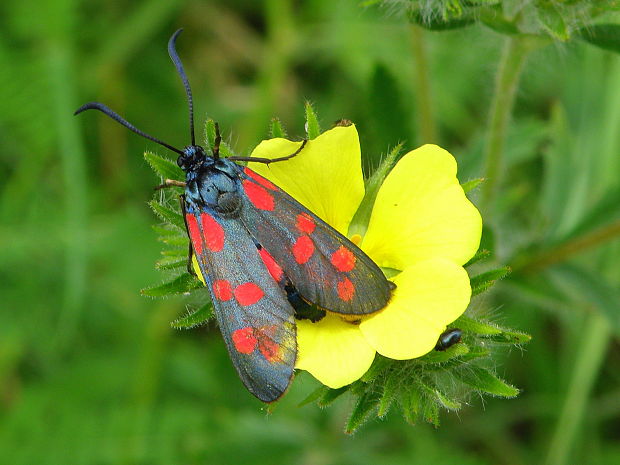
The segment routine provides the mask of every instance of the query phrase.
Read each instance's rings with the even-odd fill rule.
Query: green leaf
[[[506,330],[499,334],[488,336],[490,337],[484,338],[496,343],[513,344],[523,344],[527,343],[531,341],[531,336],[528,334],[523,332],[511,330],[511,331]]]
[[[183,246],[187,251],[188,249],[189,238],[185,235],[174,235],[176,236],[171,236],[159,237],[158,240],[170,246]]]
[[[537,9],[539,19],[546,31],[554,38],[561,41],[567,41],[570,37],[570,32],[560,12],[553,4],[547,4],[546,6],[540,5]]]
[[[158,225],[153,225],[151,226],[154,231],[161,237],[178,236],[180,233],[178,229],[179,228],[174,228],[169,226],[168,224],[164,225],[156,224]]]
[[[473,265],[473,264],[486,259],[491,256],[491,252],[489,250],[485,249],[479,249],[476,253],[463,267],[467,267]]]
[[[269,133],[271,138],[286,138],[287,135],[285,130],[282,125],[281,121],[277,118],[273,117],[271,121],[270,126]]]
[[[432,389],[432,393],[436,401],[444,408],[448,410],[454,411],[458,410],[462,407],[461,403],[455,400],[451,399],[445,394],[436,389]]]
[[[147,151],[143,154],[145,159],[156,173],[160,175],[164,179],[170,179],[184,181],[185,177],[184,173],[174,161]]]
[[[187,329],[192,328],[204,323],[210,319],[214,316],[212,303],[209,303],[204,305],[197,310],[183,317],[171,322],[171,326],[176,329]]]
[[[158,241],[171,245],[188,245],[188,237],[185,231],[173,226],[167,224],[169,227],[165,233],[159,235],[157,238]]]
[[[612,226],[620,221],[620,189],[616,188],[606,192],[596,205],[589,208],[585,213],[578,224],[567,234],[555,242],[558,244],[580,236],[584,236],[595,231],[603,229]]]
[[[453,358],[463,356],[469,353],[469,348],[466,344],[462,343],[458,343],[450,347],[443,351],[438,351],[434,350],[426,354],[418,359],[420,362],[432,364],[437,364],[445,362]]]
[[[162,270],[166,270],[179,268],[187,266],[187,258],[185,257],[181,259],[174,257],[167,257],[157,261],[155,265],[157,269]]]
[[[461,315],[453,324],[456,328],[457,327],[465,332],[472,333],[479,335],[494,335],[502,333],[502,329],[495,325],[491,323],[487,322],[479,321],[465,315]]]
[[[468,352],[457,359],[457,358],[452,359],[447,363],[451,363],[455,361],[469,362],[474,360],[483,358],[489,356],[491,352],[488,347],[478,346],[475,345],[470,347]]]
[[[418,10],[409,14],[409,20],[425,29],[433,31],[441,31],[457,29],[469,26],[475,22],[475,18],[471,15],[463,16],[455,18],[445,19],[439,16],[423,17]]]
[[[365,190],[365,194],[350,224],[348,233],[349,235],[358,234],[362,235],[365,233],[379,188],[390,171],[396,162],[402,150],[402,144],[398,144],[386,156],[370,178],[366,183]]]
[[[483,24],[493,30],[501,34],[510,35],[519,34],[519,30],[517,26],[514,22],[507,19],[503,14],[501,6],[493,6],[481,9],[480,14],[480,19]]]
[[[460,370],[456,370],[454,374],[461,382],[479,391],[487,393],[492,395],[509,398],[515,397],[519,394],[519,390],[513,386],[509,385],[487,369],[471,364],[464,367]]]
[[[325,386],[321,385],[310,393],[307,397],[298,404],[298,408],[314,402],[326,395],[330,388]]]
[[[489,356],[491,352],[488,348],[474,345],[469,347],[469,351],[466,353],[458,357],[454,357],[441,364],[429,365],[429,369],[440,372],[448,372],[448,370],[466,365],[469,366],[471,361],[487,357]]]
[[[620,53],[620,24],[597,24],[595,25],[591,25],[586,28],[579,29],[576,33],[576,36],[585,41],[600,48],[613,52]]]
[[[321,131],[317,116],[313,107],[310,102],[306,101],[305,106],[306,130],[307,135],[308,139],[314,139],[320,135]]]
[[[393,360],[382,356],[377,354],[371,366],[365,374],[361,377],[361,381],[367,383],[372,381],[387,368],[393,364]]]
[[[473,277],[470,280],[472,291],[472,297],[479,294],[483,292],[492,286],[496,281],[505,277],[510,273],[510,268],[506,266],[498,269],[491,270]]]
[[[609,323],[613,328],[616,334],[620,334],[620,313],[618,310],[620,307],[620,291],[600,274],[572,264],[557,265],[546,273],[546,276],[554,283],[568,296],[568,300],[572,302],[579,302],[585,307],[593,308],[607,318]]]
[[[368,418],[373,410],[377,408],[379,401],[379,397],[369,392],[366,392],[360,396],[356,404],[353,409],[345,428],[345,433],[351,434],[357,430]]]
[[[516,344],[523,344],[528,342],[531,340],[531,336],[522,332],[509,329],[503,328],[492,323],[473,319],[467,316],[463,315],[453,323],[453,325],[468,333],[476,334],[494,342]]]
[[[438,427],[440,423],[439,416],[439,407],[438,403],[434,402],[428,399],[422,403],[422,413],[423,417],[427,422],[432,424],[437,427]]]
[[[171,281],[163,284],[143,289],[141,292],[144,295],[152,297],[161,297],[169,295],[185,293],[203,287],[203,283],[194,276],[188,273],[184,273]]]
[[[318,402],[319,407],[325,407],[329,405],[342,395],[346,393],[350,389],[351,385],[350,385],[335,389],[329,389],[321,398]]]
[[[188,252],[188,248],[186,247],[184,248],[176,248],[172,249],[162,250],[161,253],[164,257],[172,257],[177,258],[182,257],[186,260],[187,260]]]
[[[205,133],[207,142],[209,147],[212,150],[215,144],[215,138],[216,134],[215,127],[215,121],[209,118],[205,124]],[[221,157],[228,157],[236,155],[227,143],[223,139],[220,143],[219,152]]]
[[[211,149],[212,149],[215,143],[216,132],[215,127],[215,121],[210,118],[209,117],[205,123],[205,137],[206,143],[210,150]]]
[[[383,389],[379,400],[377,416],[382,418],[387,414],[390,409],[397,394],[398,389],[400,384],[402,380],[400,373],[392,372],[387,377],[383,385]]]
[[[526,6],[528,4],[522,0],[502,0],[492,7],[499,14],[506,18],[514,19]]]
[[[418,386],[414,386],[409,389],[401,394],[400,401],[403,414],[406,421],[411,424],[416,424],[418,414],[421,408],[422,400]]]
[[[155,200],[151,200],[148,204],[155,213],[163,220],[177,227],[182,230],[185,230],[185,224],[184,220],[182,216],[179,212],[173,210],[163,205]]]
[[[477,178],[465,182],[460,185],[463,189],[465,193],[467,193],[475,189],[486,180],[483,178]]]

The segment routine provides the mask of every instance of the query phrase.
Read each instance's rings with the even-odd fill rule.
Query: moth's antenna
[[[102,103],[96,102],[90,102],[85,104],[75,111],[73,115],[77,115],[82,112],[91,109],[98,110],[102,112],[130,130],[139,135],[163,146],[181,155],[183,155],[182,151],[138,129],[119,115]]]
[[[182,80],[187,95],[189,107],[189,120],[190,124],[191,146],[195,145],[194,121],[193,114],[193,102],[192,93],[189,82],[184,70],[183,65],[176,51],[176,39],[184,29],[180,28],[173,34],[168,43],[168,52]]]

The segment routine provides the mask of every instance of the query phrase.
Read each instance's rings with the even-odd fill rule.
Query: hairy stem
[[[556,263],[562,262],[574,255],[604,243],[619,236],[620,236],[620,219],[595,230],[569,240],[557,246],[525,260],[522,264],[516,263],[512,269],[527,272],[537,271]]]
[[[436,124],[433,112],[431,83],[429,73],[429,65],[424,32],[421,27],[414,24],[411,27],[411,36],[412,52],[414,56],[415,64],[415,72],[414,89],[417,107],[417,115],[418,143],[437,143],[438,141]]]
[[[487,141],[484,155],[485,159],[484,177],[486,181],[482,187],[482,210],[488,210],[493,199],[500,180],[502,165],[502,157],[508,124],[512,111],[521,72],[526,57],[531,47],[526,39],[521,37],[510,37],[506,39],[495,82],[495,88],[491,106]]]

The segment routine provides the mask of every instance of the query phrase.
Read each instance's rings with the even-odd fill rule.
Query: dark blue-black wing
[[[336,313],[355,315],[371,314],[380,310],[389,302],[393,285],[387,280],[379,267],[362,251],[350,241],[307,209],[285,192],[247,167],[238,167],[242,195],[244,200],[240,218],[244,225],[274,259],[303,298],[309,302]]]
[[[185,206],[186,213],[185,220],[195,256],[210,293],[218,322],[232,361],[243,383],[251,393],[264,402],[271,402],[278,399],[286,390],[292,378],[296,359],[296,329],[293,311],[284,291],[271,276],[260,256],[254,241],[239,219],[223,218],[215,212],[204,208],[198,208],[186,201]]]

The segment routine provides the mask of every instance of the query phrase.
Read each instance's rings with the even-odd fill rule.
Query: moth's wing
[[[275,185],[246,167],[238,167],[244,201],[240,218],[244,225],[280,266],[304,299],[323,308],[337,313],[359,315],[373,313],[383,308],[389,300],[394,285],[387,280],[379,267],[362,251],[350,241]]]
[[[197,208],[186,201],[185,208],[186,212],[185,219],[192,246],[202,274],[207,284],[220,328],[233,363],[243,383],[251,393],[264,402],[275,401],[284,394],[292,379],[296,357],[296,327],[292,308],[283,290],[272,278],[260,257],[254,241],[238,219],[222,217],[215,212],[204,208]]]

